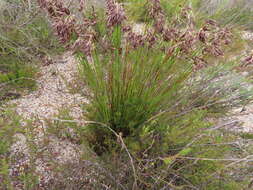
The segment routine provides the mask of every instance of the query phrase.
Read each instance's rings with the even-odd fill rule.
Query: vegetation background
[[[167,0],[121,0],[119,5],[115,0],[96,1],[94,9],[94,2],[46,0],[32,1],[4,1],[0,2],[0,160],[0,189],[74,189],[146,189],[191,190],[195,189],[206,190],[252,190],[253,135],[251,131],[237,130],[238,122],[230,118],[238,107],[242,113],[246,105],[250,105],[253,96],[251,67],[253,60],[251,39],[244,40],[243,33],[251,34],[253,27],[253,1],[241,1],[195,0],[189,1]],[[36,116],[23,117],[10,100],[29,96],[38,87],[40,91],[38,97],[44,92],[39,81],[45,72],[57,82],[58,78],[64,81],[64,92],[67,97],[71,93],[87,99],[86,103],[81,103],[81,113],[77,119],[71,114],[73,110],[65,105],[59,107],[56,114],[40,118]],[[78,64],[78,71],[70,82],[64,76],[65,70],[50,70],[58,66]],[[66,52],[75,62],[63,61],[59,64],[54,57],[58,54],[63,57]],[[53,96],[48,96],[51,101],[55,100]],[[59,159],[60,154],[66,155]],[[61,89],[55,92],[63,93]]]

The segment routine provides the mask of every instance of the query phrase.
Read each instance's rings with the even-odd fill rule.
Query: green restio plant
[[[188,78],[191,72],[191,64],[180,65],[176,63],[175,58],[167,56],[161,51],[144,47],[140,47],[136,49],[129,50],[126,48],[121,52],[121,45],[122,41],[120,25],[113,30],[111,41],[117,46],[113,54],[102,57],[93,53],[93,62],[91,63],[83,56],[79,53],[79,60],[83,67],[82,69],[83,75],[92,94],[92,101],[89,110],[88,118],[92,120],[104,123],[110,127],[118,133],[122,133],[123,136],[127,136],[133,133],[133,131],[137,130],[155,114],[169,108],[174,104],[169,100],[174,97],[182,86],[184,81]]]

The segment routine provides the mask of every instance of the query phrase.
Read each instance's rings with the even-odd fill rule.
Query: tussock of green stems
[[[90,119],[104,123],[108,125],[117,132],[123,133],[123,136],[127,136],[132,133],[133,130],[137,130],[155,114],[172,106],[173,104],[170,100],[171,97],[175,96],[189,75],[191,71],[190,65],[185,64],[183,68],[182,65],[176,63],[172,57],[168,58],[161,51],[151,50],[145,47],[140,47],[140,48],[128,51],[127,47],[124,52],[119,52],[119,49],[115,50],[111,55],[104,57],[94,54],[93,59],[93,63],[89,63],[82,55],[79,55],[79,59],[83,67],[82,72],[93,95],[91,107],[89,111],[91,112]],[[115,47],[120,47],[121,41],[121,35],[120,28],[116,28],[112,36],[112,42]]]
[[[120,27],[116,27],[110,38],[115,49],[110,53],[101,56],[95,50],[92,56],[92,62],[87,60],[82,54],[77,54],[81,65],[81,73],[91,93],[91,102],[85,116],[89,120],[99,122],[104,124],[123,137],[128,149],[136,160],[137,179],[140,184],[139,189],[154,189],[166,186],[166,180],[173,181],[169,186],[178,189],[192,189],[196,188],[215,189],[221,188],[226,189],[240,188],[244,185],[234,182],[225,166],[227,162],[219,161],[219,159],[225,159],[227,154],[231,153],[232,147],[227,143],[236,139],[233,135],[227,132],[209,130],[211,123],[207,122],[205,118],[224,115],[231,108],[247,103],[252,98],[253,92],[242,84],[247,84],[247,80],[239,74],[233,71],[234,63],[214,64],[197,72],[193,72],[190,63],[177,61],[174,56],[168,57],[160,49],[142,47],[132,50],[122,45],[122,39]],[[119,181],[123,181],[126,188],[131,190],[136,175],[123,175],[122,179],[118,177],[125,165],[129,165],[129,158],[118,142],[117,138],[108,129],[92,123],[78,132],[85,138],[93,149],[106,163],[112,163],[108,166],[113,174]],[[131,167],[123,172],[132,173]],[[200,158],[215,160],[205,160],[195,161]],[[142,174],[144,167],[146,175]],[[192,160],[183,157],[194,158]],[[217,174],[222,177],[216,178]]]

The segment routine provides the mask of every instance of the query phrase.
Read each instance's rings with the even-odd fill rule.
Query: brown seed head
[[[107,21],[107,25],[108,27],[112,27],[117,25],[121,25],[122,23],[126,18],[124,11],[122,7],[119,3],[115,2],[115,0],[106,0],[106,7]]]

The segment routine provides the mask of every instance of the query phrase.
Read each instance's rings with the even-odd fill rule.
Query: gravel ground
[[[253,103],[250,103],[244,107],[242,107],[232,110],[232,116],[231,116],[227,118],[223,118],[221,121],[221,123],[228,123],[232,122],[232,124],[226,127],[228,128],[226,129],[231,130],[237,132],[253,133]],[[250,31],[244,31],[240,34],[242,35],[242,39],[248,41],[248,43],[249,43],[253,42],[253,33]],[[235,55],[244,58],[247,56],[249,56],[249,53],[250,51],[253,56],[253,51],[252,46],[247,46],[245,50],[239,55]],[[249,76],[251,72],[251,68],[253,67],[248,67],[247,70],[241,73],[242,75]],[[252,89],[253,88],[253,84],[249,82],[248,87]]]
[[[38,89],[32,93],[19,99],[15,100],[11,102],[17,105],[17,113],[21,115],[26,119],[30,119],[35,117],[41,119],[53,117],[56,114],[58,114],[58,110],[62,107],[66,108],[67,107],[72,109],[74,118],[78,118],[82,115],[82,111],[80,107],[81,103],[87,103],[87,100],[79,94],[70,94],[67,85],[74,79],[77,73],[77,65],[75,61],[70,52],[64,54],[62,58],[54,61],[53,63],[48,66],[42,67],[40,75],[42,76],[37,80],[38,85]]]
[[[70,51],[63,55],[55,58],[53,58],[53,63],[47,66],[41,67],[40,76],[37,81],[38,85],[38,89],[30,94],[16,100],[10,102],[10,104],[16,104],[16,112],[25,119],[33,120],[33,130],[36,134],[35,140],[34,144],[41,145],[46,138],[49,142],[46,146],[41,149],[47,149],[54,158],[54,161],[62,164],[71,162],[72,163],[77,161],[80,155],[80,151],[77,145],[67,140],[59,139],[55,137],[45,137],[43,132],[47,128],[45,120],[54,117],[58,114],[60,109],[65,108],[69,109],[71,116],[75,119],[80,119],[82,115],[82,110],[80,106],[88,101],[79,94],[73,94],[69,92],[67,84],[74,80],[78,70],[77,64]],[[17,141],[12,145],[11,154],[15,161],[9,173],[13,176],[18,176],[23,170],[30,162],[30,151],[27,144],[27,140],[25,136],[21,134],[16,134]],[[35,161],[36,165],[36,171],[39,175],[42,183],[48,183],[53,177],[52,173],[51,173],[46,159],[39,158]],[[18,189],[21,185],[17,183],[15,186]]]

